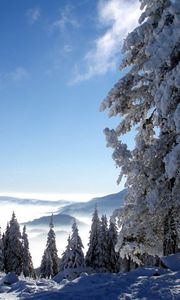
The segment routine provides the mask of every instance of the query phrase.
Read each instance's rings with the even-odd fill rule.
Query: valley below
[[[24,199],[0,196],[0,206],[1,216],[0,225],[4,233],[7,223],[11,218],[13,210],[14,211],[21,228],[26,225],[29,241],[30,250],[35,268],[39,267],[46,243],[47,235],[49,228],[50,215],[53,213],[54,227],[59,258],[61,256],[67,244],[68,237],[71,232],[71,228],[74,220],[76,220],[84,247],[84,253],[86,252],[89,239],[89,230],[90,230],[92,214],[96,205],[98,209],[99,215],[105,214],[109,218],[115,209],[123,206],[124,201],[124,197],[126,194],[126,190],[121,191],[121,192],[101,197],[91,199],[85,202],[77,202],[61,200],[55,201],[28,199]]]

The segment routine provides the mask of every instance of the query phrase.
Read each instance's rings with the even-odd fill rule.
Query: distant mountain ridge
[[[67,214],[72,216],[76,216],[80,215],[85,217],[91,215],[94,210],[96,204],[100,214],[105,214],[109,217],[113,212],[116,209],[124,206],[124,197],[125,197],[127,193],[127,189],[125,189],[121,191],[120,192],[108,195],[101,197],[94,198],[91,200],[87,202],[80,202],[67,205],[61,208],[60,208],[58,212],[62,214]]]
[[[43,206],[47,205],[48,206],[68,205],[73,202],[70,201],[64,200],[58,200],[54,201],[48,200],[28,199],[19,198],[13,197],[4,196],[0,196],[0,203],[3,204],[13,204],[15,203],[21,205],[39,205]]]
[[[42,200],[30,199],[22,199],[10,197],[0,197],[0,201],[4,203],[15,203],[23,205],[36,205],[34,206],[42,205],[53,206],[57,207],[57,211],[54,214],[54,224],[56,227],[63,226],[71,226],[75,219],[79,226],[86,226],[87,224],[79,220],[79,218],[84,217],[90,219],[96,204],[98,209],[99,214],[106,214],[108,218],[116,209],[124,206],[124,198],[127,193],[125,189],[119,192],[101,197],[94,198],[86,202],[77,202],[73,203],[68,201],[61,200],[55,201]],[[50,214],[42,217],[37,218],[33,220],[22,223],[22,225],[26,225],[32,227],[48,227],[49,223]]]
[[[85,226],[86,224],[80,221],[76,218],[72,216],[65,214],[55,214],[53,217],[53,222],[55,226],[55,227],[62,226],[67,226],[72,225],[75,220],[77,224],[77,225],[81,226]],[[45,216],[35,219],[32,221],[22,223],[21,225],[26,225],[31,227],[38,226],[44,226],[48,227],[49,226],[50,216]]]

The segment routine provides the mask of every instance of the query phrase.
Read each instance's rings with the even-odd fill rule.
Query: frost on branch
[[[121,172],[118,179],[118,182],[120,182],[123,175],[128,173],[128,166],[130,162],[131,154],[130,150],[127,149],[127,145],[122,143],[118,139],[116,132],[113,130],[109,130],[107,127],[104,131],[105,135],[106,135],[107,147],[111,147],[114,149],[112,157],[116,164],[116,166],[121,167]]]

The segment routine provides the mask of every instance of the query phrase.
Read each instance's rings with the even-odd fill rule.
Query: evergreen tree
[[[28,237],[26,231],[26,226],[24,226],[23,229],[22,239],[23,251],[23,258],[22,256],[23,262],[23,266],[22,271],[24,276],[27,277],[31,277],[35,278],[35,272],[33,267],[32,258],[29,249],[29,244]]]
[[[40,276],[43,278],[48,278],[48,279],[52,277],[53,277],[53,264],[51,254],[48,248],[46,248],[43,255],[40,268]]]
[[[49,244],[48,248],[51,255],[53,266],[52,265],[53,272],[53,276],[55,276],[58,272],[58,253],[56,245],[56,240],[55,233],[53,229],[54,228],[53,219],[53,214],[51,217],[50,224],[50,228],[48,236],[49,243],[47,244]]]
[[[89,242],[88,247],[89,245],[88,250],[86,254],[86,264],[88,267],[92,267],[94,270],[98,270],[101,267],[99,263],[100,259],[100,222],[98,214],[97,208],[96,206],[93,214],[91,227],[90,234]]]
[[[4,264],[4,269],[7,274],[8,272],[7,273],[8,267],[8,257],[7,252],[8,254],[9,235],[9,223],[7,223],[6,230],[4,234],[3,235],[3,239],[2,237],[3,243],[3,248]]]
[[[64,270],[69,268],[70,267],[71,255],[71,249],[70,240],[70,236],[69,236],[67,241],[68,241],[66,248],[67,249],[63,252],[60,262],[59,270],[61,271],[65,271]]]
[[[111,272],[117,272],[118,270],[118,265],[117,267],[119,257],[118,253],[115,250],[115,249],[117,242],[117,236],[118,236],[116,223],[110,218],[109,228],[108,233],[108,243],[109,259],[108,270]]]
[[[106,272],[108,271],[109,267],[110,255],[109,251],[108,234],[108,230],[107,219],[105,215],[102,215],[100,223],[99,238],[99,271]]]
[[[180,64],[179,59],[179,42],[180,38],[179,25],[180,2],[176,0],[172,1],[166,0],[159,1],[155,0],[140,0],[143,12],[139,20],[140,24],[134,31],[129,34],[124,42],[123,51],[125,55],[121,67],[122,69],[127,67],[127,72],[112,89],[101,106],[101,110],[109,109],[109,116],[121,116],[120,123],[116,129],[105,129],[107,145],[113,148],[113,158],[121,171],[119,181],[124,174],[127,179],[126,184],[128,191],[125,208],[123,214],[123,223],[118,242],[121,256],[132,259],[141,265],[141,257],[145,254],[161,255],[178,251],[180,240],[180,204],[179,200],[180,184],[180,137],[180,127],[179,122],[180,118],[179,89]],[[137,130],[135,149],[129,150],[125,144],[120,141],[120,136],[129,132],[136,126]],[[171,214],[174,221],[167,221]]]
[[[4,271],[4,252],[3,239],[1,233],[1,227],[0,230],[0,272]]]
[[[20,275],[22,271],[22,260],[23,254],[22,239],[20,231],[19,225],[14,212],[13,211],[12,218],[7,226],[4,238],[4,263],[5,271],[6,273],[14,271],[17,275]]]
[[[72,235],[69,242],[70,252],[70,259],[68,263],[68,267],[73,269],[75,268],[84,267],[85,265],[84,254],[82,249],[84,248],[82,241],[79,235],[78,228],[76,222],[75,220],[72,226]]]
[[[49,225],[50,229],[48,233],[47,239],[46,248],[43,255],[40,269],[41,277],[54,277],[58,272],[58,257],[56,245],[56,241],[54,229],[53,219],[53,215],[52,215],[50,220],[50,224]]]

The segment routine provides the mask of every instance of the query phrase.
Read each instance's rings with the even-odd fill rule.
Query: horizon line
[[[0,196],[3,197],[9,197],[23,199],[27,199],[51,201],[65,200],[66,201],[87,201],[97,197],[102,197],[108,195],[107,193],[44,193],[36,192],[38,193],[32,192],[0,192]]]

